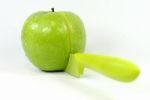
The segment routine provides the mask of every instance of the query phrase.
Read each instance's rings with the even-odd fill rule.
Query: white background
[[[150,100],[150,61],[149,63],[150,55],[150,4],[149,0],[23,0],[0,0],[0,100]],[[86,52],[93,53],[106,54],[125,58],[130,60],[138,64],[141,71],[139,78],[135,81],[131,83],[123,83],[115,81],[89,70],[85,70],[83,77],[79,78],[75,78],[63,72],[47,73],[40,71],[32,65],[24,55],[21,45],[20,37],[21,33],[21,29],[24,22],[27,17],[34,12],[41,10],[49,10],[54,6],[56,11],[62,10],[74,12],[80,16],[84,23],[87,33],[87,41]]]

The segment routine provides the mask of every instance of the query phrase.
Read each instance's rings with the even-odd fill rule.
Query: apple
[[[69,55],[72,53],[83,52],[85,47],[85,31],[84,26],[82,22],[78,16],[73,13],[60,11],[55,13],[53,8],[52,11],[43,11],[37,12],[28,17],[25,22],[22,30],[22,34],[21,39],[22,37],[22,43],[27,56],[33,64],[37,66],[40,69],[44,71],[51,71],[64,70],[67,65],[69,59]]]
[[[83,53],[84,51],[86,39],[85,29],[83,23],[79,17],[75,14],[71,12],[61,11],[55,12],[53,8],[52,7],[52,11],[40,11],[35,13],[28,17],[23,26],[21,38],[23,47],[26,55],[33,64],[41,70],[46,71],[54,71],[63,70],[71,75],[75,76],[76,77],[80,77],[83,73],[85,67],[107,76],[113,79],[124,82],[129,82],[135,80],[138,76],[140,72],[140,71],[136,64],[133,63],[127,60],[125,60],[121,58],[104,55],[91,54],[87,54]]]

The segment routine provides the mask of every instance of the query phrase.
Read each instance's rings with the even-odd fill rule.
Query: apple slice
[[[86,67],[95,71],[99,73],[101,73],[111,78],[119,81],[128,82],[135,80],[138,76],[140,72],[137,66],[138,65],[133,64],[133,63],[123,59],[115,57],[103,55],[89,54],[77,53],[75,54],[71,54],[70,57],[68,65],[65,70],[68,73],[76,77],[80,77],[83,73],[84,69],[84,67]]]

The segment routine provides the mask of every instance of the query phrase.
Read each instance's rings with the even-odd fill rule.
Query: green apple
[[[44,71],[51,71],[64,70],[67,65],[69,58],[70,54],[72,53],[83,52],[85,47],[85,31],[84,26],[82,22],[78,16],[73,13],[69,12],[65,12],[61,11],[57,12],[51,11],[42,11],[32,14],[25,22],[22,31],[22,41],[25,52],[30,61],[40,69]]]
[[[90,54],[86,54],[82,53],[84,51],[86,38],[84,26],[80,18],[75,14],[71,12],[60,11],[55,13],[53,8],[52,11],[43,11],[37,12],[28,17],[25,22],[22,31],[22,35],[21,35],[23,47],[26,54],[26,55],[33,64],[41,70],[46,71],[52,71],[63,70],[68,73],[76,77],[80,77],[83,73],[84,68],[86,67],[95,71],[99,73],[101,73],[113,79],[114,79],[125,82],[129,82],[135,80],[138,76],[140,72],[136,64],[134,64],[129,61],[120,58],[103,55]]]

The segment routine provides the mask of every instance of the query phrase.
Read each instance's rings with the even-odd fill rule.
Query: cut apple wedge
[[[139,68],[134,63],[130,62],[130,61],[115,57],[103,55],[89,54],[78,53],[74,54],[71,54],[70,57],[69,62],[65,70],[65,72],[66,72],[76,77],[80,77],[83,74],[84,70],[85,67],[93,70],[97,72],[107,76],[111,78],[119,81],[128,82],[135,80],[138,76],[140,72]]]

